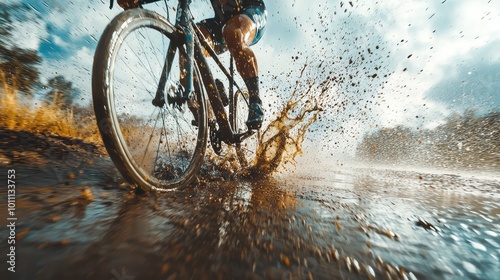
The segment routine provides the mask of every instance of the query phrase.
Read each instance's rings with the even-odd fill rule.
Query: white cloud
[[[30,49],[37,50],[42,41],[48,34],[44,24],[36,19],[36,17],[32,14],[28,14],[25,18],[20,20],[14,17],[12,25],[13,29],[11,33],[11,40],[17,47]]]
[[[56,35],[51,36],[53,37],[53,42],[57,45],[61,47],[68,47],[69,45],[69,43],[67,41]]]
[[[450,1],[437,5],[421,1],[381,1],[377,4],[372,4],[370,9],[359,9],[362,15],[374,23],[387,42],[388,47],[392,47],[390,56],[385,60],[394,64],[395,73],[389,77],[383,91],[384,93],[380,106],[374,110],[374,118],[379,120],[381,126],[393,126],[401,124],[412,126],[433,126],[450,113],[449,108],[445,104],[425,99],[427,91],[444,78],[452,76],[454,71],[463,71],[459,63],[470,56],[485,60],[477,50],[485,45],[492,44],[500,39],[500,34],[496,30],[500,23],[500,7],[498,2],[494,3],[486,1]],[[498,55],[492,55],[490,59],[494,57],[498,62]],[[407,67],[407,71],[402,70]]]
[[[67,17],[70,16],[64,13],[63,14],[61,9],[50,10],[49,13],[45,16],[45,20],[46,24],[50,24],[54,26],[56,28],[62,30],[66,29],[71,25],[76,23],[75,20],[79,18],[71,17]]]

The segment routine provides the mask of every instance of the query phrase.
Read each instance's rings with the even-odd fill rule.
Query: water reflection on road
[[[115,279],[119,276],[133,276],[137,279],[328,279],[336,278],[427,279],[465,278],[478,279],[495,279],[500,273],[500,180],[493,178],[417,172],[348,168],[304,174],[284,174],[256,181],[206,181],[189,190],[139,197],[99,170],[89,170],[69,184],[58,182],[41,186],[27,181],[18,197],[20,229],[25,234],[19,244],[19,279]],[[86,186],[94,198],[82,204],[80,191]]]

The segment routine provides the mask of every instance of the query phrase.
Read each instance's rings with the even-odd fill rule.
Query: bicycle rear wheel
[[[115,165],[126,180],[147,191],[172,189],[187,186],[196,176],[202,163],[207,141],[207,121],[205,116],[206,104],[197,67],[194,67],[194,93],[190,95],[189,108],[186,102],[171,105],[167,103],[161,107],[153,106],[152,101],[155,96],[166,59],[171,69],[164,89],[166,94],[175,95],[181,89],[179,59],[185,57],[184,47],[175,47],[175,27],[157,13],[142,9],[132,9],[122,13],[112,20],[105,30],[98,44],[94,59],[92,85],[94,108],[100,133],[106,148]],[[195,126],[193,120],[198,121]]]
[[[246,123],[247,118],[248,114],[248,106],[247,102],[248,98],[248,92],[245,90],[242,91],[238,90],[234,93],[233,100],[233,105],[231,106],[232,114],[230,114],[231,119],[230,120],[236,133],[242,133],[248,130]],[[257,150],[259,146],[260,136],[260,130],[254,134],[247,138],[241,143],[235,144],[235,150],[238,161],[243,169],[251,167],[255,164],[256,154]]]

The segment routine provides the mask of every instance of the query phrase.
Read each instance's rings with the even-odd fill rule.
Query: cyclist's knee
[[[223,33],[226,44],[229,49],[241,49],[245,46],[244,45],[243,35],[240,30],[235,30],[231,32],[225,32]]]
[[[222,31],[223,37],[226,43],[230,47],[242,47],[249,44],[254,39],[255,35],[255,25],[248,16],[239,14],[233,17],[227,22]]]

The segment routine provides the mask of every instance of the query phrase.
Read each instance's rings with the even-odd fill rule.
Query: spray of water
[[[274,172],[283,164],[293,162],[296,156],[302,153],[302,144],[306,136],[309,127],[316,122],[322,109],[315,100],[308,99],[306,95],[296,96],[299,94],[295,91],[286,105],[275,120],[270,123],[263,132],[259,140],[260,145],[258,146],[254,163],[247,171],[251,174],[265,175]]]
[[[318,121],[323,110],[323,106],[326,100],[331,100],[330,95],[332,91],[334,80],[329,78],[320,83],[314,82],[314,79],[302,79],[307,66],[307,64],[302,67],[298,80],[289,92],[280,92],[279,96],[288,96],[287,100],[283,101],[283,107],[276,114],[266,127],[264,127],[258,135],[257,143],[254,147],[252,158],[249,159],[248,166],[244,166],[239,163],[238,156],[235,149],[229,149],[223,157],[219,157],[209,154],[208,159],[209,164],[206,166],[205,174],[212,174],[218,177],[222,174],[224,176],[243,176],[253,178],[269,175],[290,164],[294,164],[297,156],[302,154],[302,145],[308,134],[310,127]]]

